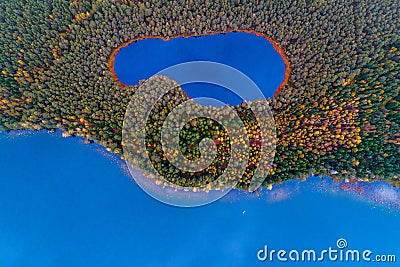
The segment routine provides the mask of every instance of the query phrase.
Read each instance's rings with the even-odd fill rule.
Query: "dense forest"
[[[394,0],[285,1],[247,1],[242,0],[220,1],[189,0],[185,1],[145,1],[77,0],[69,1],[9,0],[0,2],[0,44],[0,130],[33,129],[62,129],[66,135],[81,136],[98,143],[122,157],[122,129],[125,112],[137,86],[123,86],[114,79],[110,66],[114,50],[130,40],[151,36],[205,35],[211,32],[253,30],[271,38],[285,53],[290,65],[289,81],[277,96],[267,101],[272,110],[276,124],[277,143],[274,163],[263,184],[268,185],[291,179],[303,179],[311,173],[318,175],[328,175],[336,179],[346,178],[352,181],[386,180],[396,186],[400,185],[399,169],[400,165],[400,35],[399,2]],[[238,188],[247,188],[248,182],[245,177],[238,183]]]

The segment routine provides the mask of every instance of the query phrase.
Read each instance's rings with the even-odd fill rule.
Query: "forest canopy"
[[[0,45],[0,130],[33,129],[61,129],[68,135],[80,136],[96,142],[118,155],[122,155],[122,129],[125,111],[137,86],[122,86],[113,77],[110,67],[113,53],[118,47],[131,40],[149,36],[205,35],[211,32],[250,30],[261,33],[275,41],[287,56],[291,68],[289,81],[277,96],[267,101],[273,111],[277,134],[277,149],[273,167],[263,183],[269,185],[291,179],[303,179],[311,173],[322,176],[329,175],[336,179],[346,178],[353,181],[385,180],[399,187],[400,145],[400,94],[400,77],[399,2],[395,0],[283,1],[207,1],[199,0],[177,1],[114,1],[108,0],[78,1],[0,0]],[[238,188],[247,188],[248,182],[244,179],[238,184]]]

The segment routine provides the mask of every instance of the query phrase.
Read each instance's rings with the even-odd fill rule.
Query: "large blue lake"
[[[257,252],[265,246],[275,250],[314,250],[318,252],[330,247],[337,249],[336,243],[339,238],[347,239],[348,249],[371,250],[373,255],[396,254],[399,262],[400,232],[400,191],[384,183],[363,184],[363,194],[340,190],[340,185],[327,178],[312,177],[305,182],[291,181],[275,187],[272,191],[263,190],[260,196],[234,190],[216,202],[199,208],[179,208],[166,205],[151,198],[134,183],[127,173],[124,163],[97,145],[85,145],[82,138],[61,138],[61,133],[33,132],[22,132],[0,133],[0,168],[3,172],[0,176],[0,266],[212,266],[398,266],[398,263],[332,262],[327,259],[320,263],[298,262],[278,262],[275,255],[274,262],[260,262],[257,258]],[[191,50],[220,54],[205,46],[201,38],[181,39],[181,42],[189,42]],[[269,47],[268,41],[260,41],[257,36],[240,34],[239,38],[246,42],[253,40],[260,45]],[[131,61],[136,62],[146,61],[149,55],[138,54]],[[213,36],[216,47],[220,38],[231,38],[236,42],[234,35]],[[262,48],[255,45],[245,51],[249,56]],[[156,66],[145,75],[152,75],[160,70]],[[142,64],[134,63],[138,68],[145,68]],[[226,50],[232,55],[235,47]],[[202,60],[212,60],[203,56]],[[154,39],[155,43],[164,41]],[[176,57],[182,53],[174,52]],[[123,55],[124,49],[118,55]]]
[[[288,182],[270,191],[264,191],[260,197],[234,191],[213,204],[197,208],[179,208],[166,205],[155,200],[142,191],[121,168],[122,163],[96,145],[84,145],[81,138],[61,138],[61,133],[49,134],[45,132],[19,134],[15,132],[10,135],[2,135],[0,141],[0,167],[2,171],[0,178],[0,266],[219,266],[367,266],[366,264],[324,262],[319,264],[299,263],[258,262],[256,254],[266,244],[272,249],[326,249],[330,246],[335,248],[337,239],[346,238],[351,249],[369,249],[376,253],[399,253],[400,241],[400,211],[378,203],[350,191],[342,191],[328,179],[313,178],[304,183]],[[375,195],[392,196],[391,200],[399,202],[399,192],[383,184],[374,186]],[[399,266],[395,264],[370,264],[368,266]]]

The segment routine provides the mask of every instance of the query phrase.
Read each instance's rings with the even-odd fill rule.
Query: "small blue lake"
[[[259,88],[265,97],[272,97],[276,89],[280,86],[284,79],[285,73],[285,67],[284,60],[267,39],[250,33],[238,33],[219,34],[207,36],[183,38],[184,37],[174,38],[168,41],[153,38],[141,40],[133,43],[121,49],[115,57],[114,70],[120,82],[127,85],[137,85],[139,80],[147,79],[164,69],[177,64],[194,61],[209,61],[221,63],[228,65],[240,71],[249,77]],[[203,97],[210,97],[232,105],[236,105],[242,102],[239,97],[227,89],[216,85],[201,83],[194,83],[181,86],[190,98]],[[256,99],[250,96],[249,101]]]
[[[276,187],[271,191],[263,191],[260,197],[236,191],[232,191],[223,198],[209,205],[188,209],[169,206],[155,200],[142,191],[124,172],[122,163],[97,145],[84,145],[81,138],[61,138],[61,133],[49,134],[43,131],[34,133],[24,132],[13,132],[9,135],[0,133],[0,168],[2,172],[0,179],[0,266],[26,267],[81,266],[289,266],[398,266],[398,263],[350,263],[325,261],[320,263],[258,262],[256,253],[266,245],[271,249],[306,249],[323,250],[329,247],[336,248],[336,241],[340,238],[345,238],[350,249],[370,250],[377,254],[399,253],[400,241],[400,211],[366,199],[354,192],[341,190],[328,179],[313,178],[303,183],[291,181]],[[392,200],[399,202],[399,191],[383,184],[374,186],[375,194],[388,197],[392,195]]]

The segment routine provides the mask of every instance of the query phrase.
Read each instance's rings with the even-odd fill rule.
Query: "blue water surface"
[[[320,250],[336,246],[336,239],[345,238],[351,249],[369,249],[376,253],[384,254],[395,253],[399,258],[400,236],[400,211],[366,200],[356,193],[340,191],[329,179],[312,178],[306,182],[288,182],[258,196],[233,191],[215,203],[197,208],[179,208],[166,205],[155,200],[144,193],[125,173],[121,162],[96,145],[84,145],[81,138],[61,138],[61,134],[13,132],[1,135],[0,180],[0,266],[209,266],[399,266],[393,263],[346,263],[342,262],[300,263],[259,262],[255,254],[266,245],[273,249],[309,249]],[[398,194],[398,190],[383,185],[382,190]]]
[[[238,33],[218,34],[209,36],[193,37],[185,38],[181,37],[172,39],[168,41],[153,38],[137,41],[122,49],[116,54],[114,67],[115,72],[120,82],[127,85],[137,85],[139,80],[147,79],[164,69],[176,64],[194,61],[211,61],[225,64],[237,69],[242,72],[255,82],[262,92],[265,97],[272,97],[275,91],[284,80],[285,70],[285,65],[283,59],[268,40],[255,34],[236,32]],[[190,98],[203,97],[211,97],[232,105],[237,105],[243,101],[228,89],[214,85],[203,83],[194,83],[181,86]],[[256,100],[251,98],[246,100]]]

